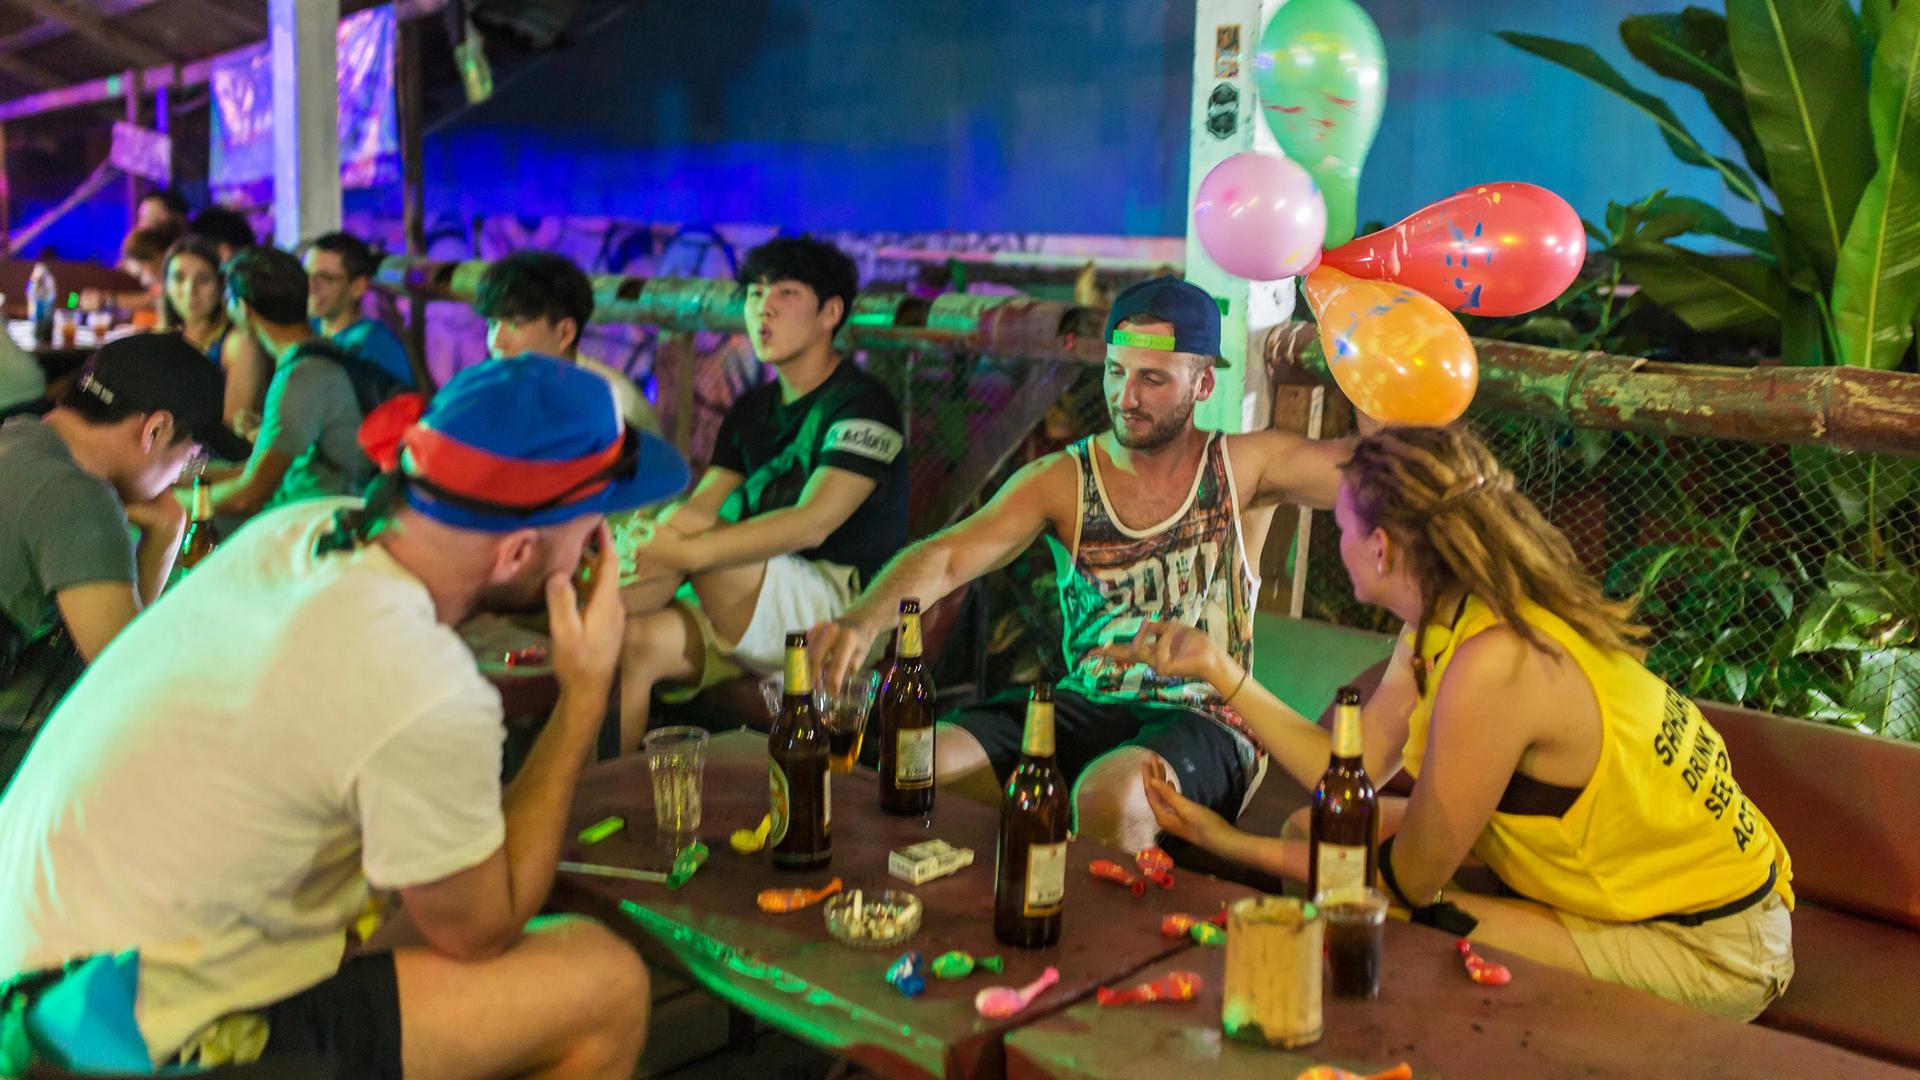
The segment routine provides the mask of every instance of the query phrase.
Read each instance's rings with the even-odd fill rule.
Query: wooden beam
[[[72,28],[63,21],[41,19],[28,27],[0,38],[0,53],[16,53],[48,43],[70,33]],[[95,0],[89,7],[96,15],[110,19],[152,5],[159,0]]]
[[[66,80],[43,68],[7,53],[0,52],[0,72],[28,85],[41,90],[50,90],[66,85]]]
[[[7,5],[46,19],[65,23],[77,34],[112,52],[131,65],[158,66],[175,62],[175,58],[129,35],[111,27],[105,19],[75,3],[60,4],[53,0],[5,0]]]

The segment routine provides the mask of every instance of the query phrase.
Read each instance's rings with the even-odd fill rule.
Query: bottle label
[[[1321,843],[1315,848],[1316,872],[1316,888],[1322,893],[1336,889],[1368,886],[1365,875],[1367,850],[1365,846]]]
[[[822,794],[822,833],[824,834],[830,831],[831,821],[831,769],[821,768]]]
[[[1027,917],[1044,917],[1059,914],[1063,907],[1066,872],[1066,842],[1051,844],[1031,844],[1028,850],[1028,870],[1023,909],[1023,915]]]
[[[935,730],[929,727],[900,730],[897,735],[895,786],[902,789],[922,789],[932,785],[935,767]]]
[[[784,688],[783,693],[787,695],[808,694],[812,693],[812,675],[806,648],[789,646],[786,651],[784,663]]]
[[[903,614],[901,620],[898,656],[905,658],[916,658],[921,656],[923,648],[920,615],[916,613]]]
[[[769,846],[778,845],[788,832],[790,817],[790,795],[788,781],[777,760],[770,764],[770,825],[767,842]]]
[[[1030,702],[1027,712],[1022,744],[1022,754],[1035,757],[1052,757],[1055,752],[1055,723],[1053,702]]]
[[[1361,725],[1361,711],[1357,706],[1341,705],[1336,706],[1331,742],[1332,756],[1349,759],[1361,757],[1363,752],[1363,739]]]

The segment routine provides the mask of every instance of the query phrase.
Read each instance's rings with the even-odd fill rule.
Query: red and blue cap
[[[407,503],[413,510],[456,528],[493,532],[560,524],[581,516],[633,509],[679,493],[690,479],[685,459],[664,439],[623,425],[609,384],[596,373],[552,357],[525,356],[508,360],[484,362],[457,373],[426,405],[417,394],[402,395],[370,413],[360,428],[360,445],[383,471],[399,470],[407,480]]]

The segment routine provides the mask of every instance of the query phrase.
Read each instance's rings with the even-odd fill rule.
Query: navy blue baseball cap
[[[1212,357],[1217,367],[1227,364],[1221,354],[1221,313],[1215,298],[1203,289],[1174,276],[1167,275],[1140,282],[1122,291],[1113,303],[1106,323],[1105,340],[1107,344],[1193,354]],[[1174,326],[1174,335],[1147,334],[1121,328],[1120,324],[1131,318],[1145,315]]]
[[[408,480],[408,505],[428,517],[459,528],[495,532],[559,524],[586,515],[634,509],[680,492],[689,480],[689,466],[671,443],[623,424],[610,386],[600,375],[557,358],[532,355],[481,363],[457,373],[423,409],[400,398],[369,415],[361,430],[361,444],[383,469],[398,468]]]

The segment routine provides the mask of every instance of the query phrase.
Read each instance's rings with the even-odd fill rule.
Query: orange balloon
[[[1384,423],[1406,425],[1444,425],[1462,416],[1474,396],[1478,378],[1477,356],[1467,334],[1455,316],[1437,302],[1412,288],[1387,282],[1358,278],[1323,265],[1305,277],[1306,298],[1318,321],[1320,339],[1330,369],[1342,391],[1360,411]]]

